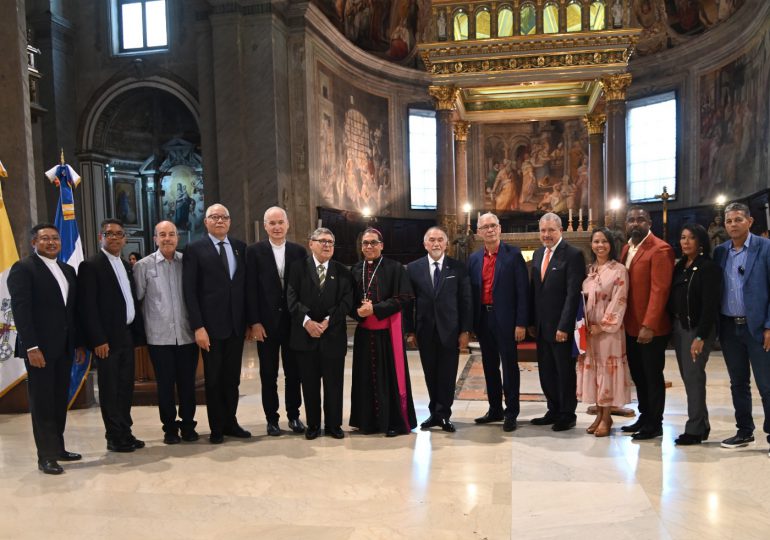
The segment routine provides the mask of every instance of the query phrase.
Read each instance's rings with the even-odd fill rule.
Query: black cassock
[[[376,260],[359,262],[352,269],[354,280],[354,307],[350,315],[360,322],[355,330],[352,379],[350,425],[366,433],[394,431],[405,433],[416,427],[417,423],[413,404],[401,315],[401,311],[413,297],[411,286],[405,268],[398,262],[382,257]],[[356,312],[365,297],[373,302],[374,315],[363,320]]]

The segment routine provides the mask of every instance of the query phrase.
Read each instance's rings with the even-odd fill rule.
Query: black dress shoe
[[[279,427],[277,422],[268,422],[266,432],[267,430],[267,435],[272,436],[279,436],[281,435],[281,431]]]
[[[288,424],[290,429],[295,433],[300,434],[304,433],[306,428],[305,424],[301,420],[297,418],[298,419],[291,419]]]
[[[220,434],[211,433],[209,437],[209,442],[212,444],[222,444],[224,441],[224,435]]]
[[[130,435],[128,439],[128,444],[132,445],[134,449],[140,449],[145,447],[146,446],[144,441],[138,439],[132,435]]]
[[[441,421],[437,418],[432,415],[430,415],[427,419],[420,424],[420,428],[423,430],[427,430],[432,427],[441,425]]]
[[[172,445],[173,444],[179,444],[181,441],[181,439],[177,432],[167,432],[169,433],[165,433],[163,440],[164,444]]]
[[[556,419],[552,416],[546,414],[542,417],[534,418],[530,421],[532,425],[542,426],[556,424]]]
[[[130,442],[126,441],[107,441],[107,450],[115,452],[126,453],[134,452],[136,449],[134,445]]]
[[[55,460],[49,459],[38,461],[38,469],[46,474],[57,475],[61,474],[65,471]]]
[[[517,420],[513,418],[505,418],[503,426],[503,430],[506,432],[511,432],[516,430],[517,428]]]
[[[480,424],[485,424],[494,422],[503,421],[504,420],[504,416],[503,412],[494,412],[490,410],[484,415],[475,419],[475,423]]]
[[[440,424],[442,430],[446,432],[453,433],[456,431],[455,425],[448,419],[441,419]]]
[[[318,426],[308,426],[305,431],[305,437],[307,440],[311,440],[315,439],[319,436],[320,432],[320,427]],[[270,426],[270,424],[267,425]]]
[[[188,442],[193,442],[199,440],[199,434],[193,429],[182,429],[181,440]]]
[[[575,420],[570,420],[572,421],[556,422],[552,425],[551,429],[556,432],[565,431],[573,428],[577,425]]]
[[[338,426],[334,427],[325,426],[324,431],[325,431],[325,435],[330,436],[336,439],[344,439],[344,433],[342,429]]]
[[[58,459],[60,461],[77,461],[83,459],[81,454],[71,452],[64,450],[59,454]]]
[[[685,446],[701,444],[702,440],[703,440],[701,436],[687,433],[680,434],[674,443],[679,446]]]
[[[240,426],[236,424],[235,426],[229,429],[224,430],[223,434],[227,436],[238,438],[243,438],[243,439],[251,437],[251,433]]]
[[[642,424],[640,420],[638,420],[631,424],[620,427],[621,432],[626,433],[632,434],[637,432],[641,430]]]
[[[662,436],[663,433],[662,428],[659,428],[654,430],[641,430],[637,432],[632,436],[633,440],[650,440]]]

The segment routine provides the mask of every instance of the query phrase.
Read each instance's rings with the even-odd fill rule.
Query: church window
[[[657,200],[657,195],[661,195],[664,185],[669,193],[675,194],[677,190],[676,183],[677,147],[677,100],[674,92],[666,93],[628,102],[626,127],[627,139],[627,185],[630,202],[651,202]]]
[[[489,11],[485,8],[481,8],[476,15],[476,39],[487,39],[491,37],[491,16]]]
[[[603,30],[606,28],[605,21],[605,1],[598,0],[591,3],[590,8],[590,30]]]
[[[548,2],[543,11],[543,30],[545,34],[549,34],[558,33],[559,29],[559,10],[558,5],[554,2]]]
[[[462,11],[458,11],[454,17],[454,40],[458,41],[461,40],[468,40],[468,15]]]
[[[498,12],[498,37],[509,37],[513,35],[513,10],[509,7],[503,7]]]
[[[536,28],[536,15],[535,6],[530,3],[524,3],[520,9],[520,35],[530,35],[535,34]]]
[[[409,159],[410,181],[410,203],[411,209],[435,209],[437,204],[437,167],[436,116],[435,111],[418,109],[409,109]]]
[[[580,4],[578,1],[574,1],[568,4],[566,11],[567,23],[567,32],[578,32],[582,30],[582,9]]]
[[[168,45],[167,12],[167,0],[115,0],[114,12],[117,17],[118,49],[118,53],[132,53],[141,51],[165,49]]]

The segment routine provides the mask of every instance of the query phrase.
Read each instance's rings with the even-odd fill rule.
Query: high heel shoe
[[[606,417],[603,417],[599,425],[593,434],[597,437],[605,437],[610,435],[613,422],[611,415],[607,413]]]
[[[590,434],[594,434],[600,423],[603,415],[602,416],[601,408],[597,407],[596,417],[593,423],[587,428],[586,429],[586,433]]]

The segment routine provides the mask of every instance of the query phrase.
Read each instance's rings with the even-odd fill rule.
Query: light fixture
[[[719,206],[724,206],[726,202],[727,199],[725,195],[721,194],[716,197],[716,204]]]
[[[613,198],[610,202],[610,209],[614,211],[616,211],[620,209],[622,205],[622,204],[619,198]]]
[[[463,206],[463,212],[466,213],[470,213],[470,212],[472,208],[470,204],[471,203],[466,202]]]

